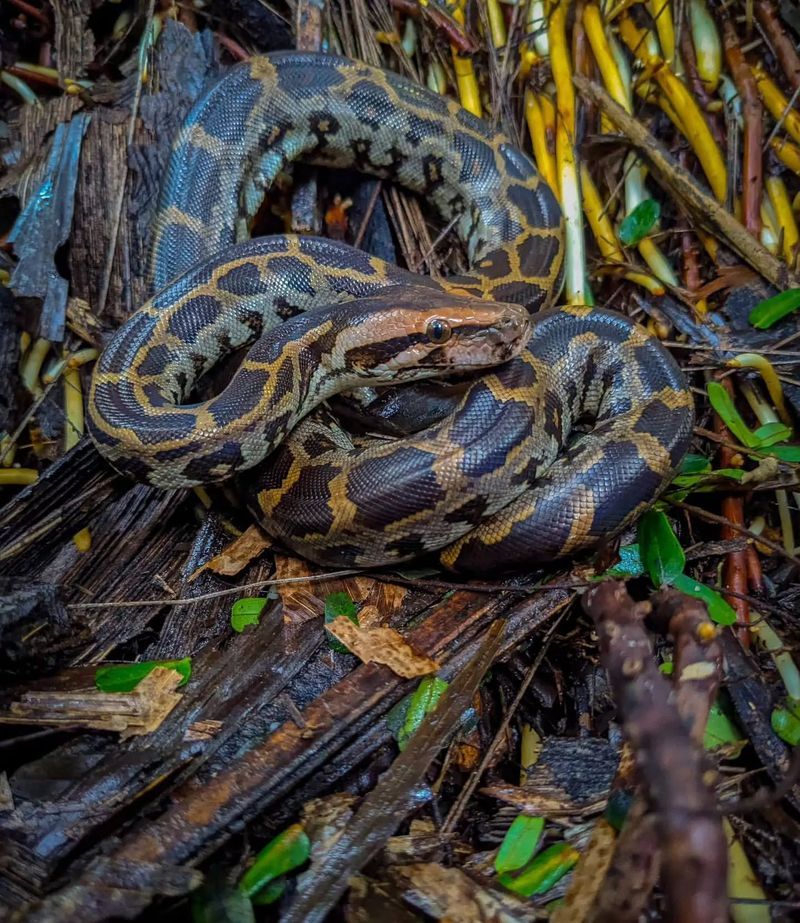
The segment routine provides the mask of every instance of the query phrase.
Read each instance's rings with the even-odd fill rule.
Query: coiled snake
[[[339,57],[286,52],[259,57],[231,68],[196,104],[175,144],[154,227],[151,267],[153,298],[121,327],[96,363],[89,403],[90,432],[101,452],[119,471],[160,487],[193,486],[220,480],[247,469],[251,505],[267,530],[310,559],[326,564],[372,566],[438,550],[448,568],[478,572],[571,554],[619,530],[656,498],[688,449],[694,407],[679,368],[660,344],[623,316],[593,308],[550,309],[560,286],[563,240],[559,205],[527,156],[458,105],[396,75]],[[347,167],[395,181],[431,201],[445,221],[453,221],[473,269],[437,283],[330,240],[279,235],[247,241],[249,223],[277,174],[298,158],[316,165]],[[459,404],[444,420],[406,439],[352,442],[318,405],[333,395],[365,385],[401,383],[484,368],[466,387]],[[184,405],[196,381],[230,351],[253,343],[227,388],[209,401]],[[584,417],[596,421],[588,434],[575,430]]]

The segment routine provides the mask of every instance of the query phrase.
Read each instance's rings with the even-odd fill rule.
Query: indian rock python
[[[618,531],[657,497],[689,447],[694,405],[679,368],[659,343],[622,315],[591,308],[549,309],[560,287],[563,244],[560,208],[528,157],[455,103],[400,77],[341,57],[287,52],[258,57],[232,68],[197,102],[174,146],[155,223],[151,267],[154,297],[117,332],[96,365],[89,402],[90,431],[103,455],[121,472],[160,487],[203,485],[249,468],[251,504],[267,530],[310,559],[327,564],[366,566],[399,561],[441,548],[440,561],[454,570],[484,571],[567,555]],[[316,165],[348,167],[396,182],[432,201],[444,220],[452,220],[473,268],[468,274],[435,282],[328,239],[279,235],[247,241],[248,225],[277,174],[298,158]],[[492,366],[467,387],[458,409],[436,425],[408,438],[355,445],[321,411],[309,412],[333,394],[368,384],[401,382]],[[198,378],[232,350],[256,341],[222,394],[204,403],[182,404]],[[576,438],[575,425],[587,416],[597,418],[593,430]],[[530,333],[528,313],[539,310]]]

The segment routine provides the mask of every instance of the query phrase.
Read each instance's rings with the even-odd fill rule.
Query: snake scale
[[[89,430],[102,454],[122,473],[162,488],[201,485],[239,475],[255,514],[269,532],[308,558],[324,564],[368,567],[436,552],[449,569],[480,573],[569,555],[617,532],[659,496],[689,446],[694,404],[679,368],[664,347],[624,316],[596,308],[552,308],[560,288],[563,247],[562,218],[556,199],[527,156],[456,103],[389,72],[333,55],[284,52],[258,57],[229,69],[196,103],[173,147],[154,227],[150,274],[153,295],[114,335],[95,366],[89,402]],[[471,271],[436,282],[329,239],[283,235],[249,239],[249,227],[274,179],[298,159],[316,165],[351,168],[393,181],[425,198],[455,230],[466,250]],[[393,385],[461,373],[468,379],[455,409],[433,425],[402,439],[352,439],[321,405],[332,396],[364,386]],[[227,387],[208,401],[186,403],[198,378],[240,347],[250,347]]]

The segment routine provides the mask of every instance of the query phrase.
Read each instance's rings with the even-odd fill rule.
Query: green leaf
[[[737,619],[736,612],[717,591],[698,582],[686,575],[681,574],[673,579],[672,584],[678,590],[701,600],[706,603],[709,616],[715,623],[722,625],[730,625],[735,623]]]
[[[708,750],[712,750],[724,745],[738,744],[744,741],[742,733],[717,700],[710,709],[704,736],[704,747]]]
[[[619,551],[620,561],[598,577],[603,580],[606,577],[622,578],[640,576],[646,572],[641,557],[638,542],[633,544],[620,547]]]
[[[755,447],[757,440],[735,407],[732,397],[720,383],[711,381],[707,384],[707,391],[710,403],[728,428],[744,446]]]
[[[758,329],[767,329],[787,315],[800,308],[800,288],[795,288],[780,293],[759,303],[751,312],[749,316],[749,322]]]
[[[658,220],[661,212],[659,203],[653,199],[646,199],[639,203],[621,222],[619,230],[619,239],[626,246],[631,246],[636,244],[649,234]]]
[[[544,850],[518,875],[513,877],[506,873],[498,876],[500,883],[513,892],[526,898],[546,892],[574,867],[580,855],[576,849],[568,843],[562,842],[551,846]]]
[[[660,511],[650,510],[641,517],[638,528],[640,552],[645,569],[656,587],[672,584],[682,572],[685,565],[685,554],[665,514]]]
[[[330,593],[325,599],[324,606],[324,623],[328,624],[341,616],[345,616],[358,626],[359,621],[357,616],[358,608],[352,598],[345,592]],[[350,653],[349,649],[342,643],[330,635],[328,642],[330,649],[340,653]]]
[[[286,879],[282,877],[271,881],[267,886],[251,899],[254,905],[263,906],[271,904],[278,900],[282,895],[286,888]]]
[[[739,482],[744,475],[744,470],[739,468],[723,468],[708,471],[704,473],[680,475],[676,476],[671,483],[671,486],[678,487],[701,487],[705,485],[712,487],[718,486],[718,482],[722,477]]]
[[[448,683],[435,676],[426,676],[420,682],[416,690],[410,695],[408,706],[402,726],[396,736],[399,749],[404,750],[414,733],[418,730],[426,716],[435,709],[443,693],[448,688]]]
[[[100,691],[108,693],[127,692],[132,691],[147,676],[158,667],[162,667],[175,670],[181,674],[182,678],[179,686],[186,685],[191,675],[191,658],[187,657],[179,660],[147,661],[134,663],[102,666],[97,669],[95,675],[95,685]]]
[[[791,428],[779,422],[772,422],[759,426],[753,433],[756,443],[754,447],[762,448],[767,447],[780,442],[784,442],[791,437],[793,432]]]
[[[769,449],[768,454],[774,456],[780,460],[789,463],[800,463],[800,446],[774,446]]]
[[[242,633],[247,626],[259,624],[260,616],[268,601],[265,597],[242,598],[234,602],[231,611],[231,625],[234,631],[238,633]]]
[[[539,845],[544,828],[545,819],[541,817],[530,817],[520,813],[513,821],[502,842],[495,860],[495,869],[498,874],[515,871],[523,867],[533,858]]]
[[[301,824],[294,824],[270,841],[257,855],[254,862],[241,878],[238,886],[240,890],[250,898],[254,897],[273,880],[302,865],[309,859],[311,847],[310,841]]]
[[[678,473],[679,476],[701,474],[710,471],[712,467],[710,460],[705,456],[698,454],[688,453],[683,459],[679,466]]]
[[[800,701],[788,699],[785,707],[779,707],[773,710],[771,717],[771,726],[775,733],[784,741],[791,746],[797,746],[800,742]]]

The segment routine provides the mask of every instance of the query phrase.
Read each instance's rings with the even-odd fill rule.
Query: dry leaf
[[[234,576],[238,574],[250,563],[261,555],[265,550],[271,546],[271,541],[256,525],[252,525],[217,555],[195,570],[188,579],[190,583],[202,572],[207,569],[224,576]]]
[[[539,919],[541,914],[537,910],[514,896],[483,887],[457,868],[445,868],[435,863],[418,863],[409,865],[392,867],[390,878],[405,891],[404,898],[409,903],[438,920],[446,919],[463,923],[517,923]]]
[[[156,729],[183,697],[175,691],[184,678],[178,671],[157,666],[133,690],[126,693],[108,693],[95,690],[79,690],[67,692],[32,691],[24,694],[20,700],[12,703],[9,709],[10,717],[0,717],[0,722],[6,723],[79,727],[120,733],[122,739],[149,733]]]
[[[389,627],[366,628],[358,626],[345,616],[341,616],[331,622],[326,627],[335,637],[364,662],[374,662],[386,665],[397,674],[405,678],[412,678],[436,672],[439,667],[437,662],[417,652],[408,644],[400,633]]]

